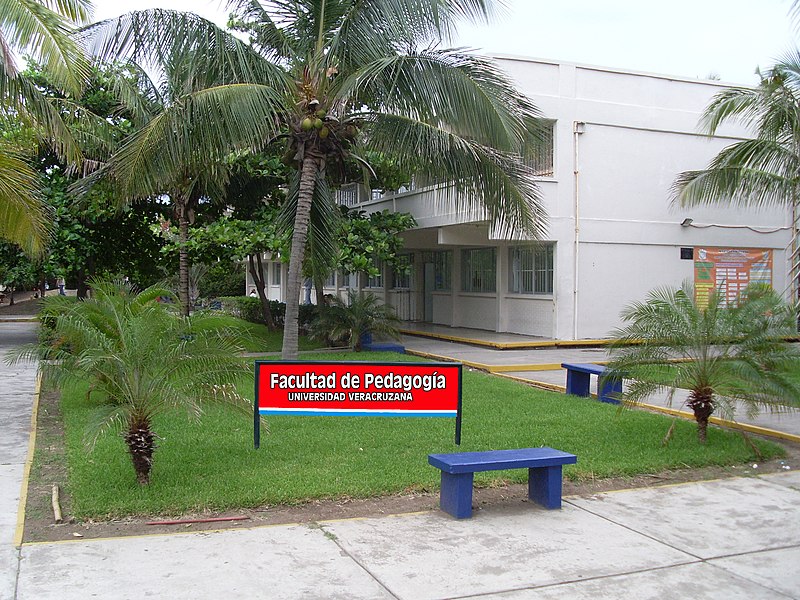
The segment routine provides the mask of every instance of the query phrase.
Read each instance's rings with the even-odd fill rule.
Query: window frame
[[[509,277],[508,282],[508,293],[513,294],[543,296],[551,296],[554,292],[554,270],[555,243],[520,245],[510,246],[508,252],[509,263],[508,268]]]
[[[468,293],[497,294],[497,247],[481,247],[479,248],[467,248],[461,250],[461,292]]]

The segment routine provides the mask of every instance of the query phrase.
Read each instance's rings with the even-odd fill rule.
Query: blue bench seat
[[[472,513],[472,499],[474,472],[520,468],[529,468],[528,498],[548,509],[557,509],[561,507],[562,478],[562,465],[577,463],[577,456],[547,447],[505,450],[500,450],[446,454],[430,454],[428,458],[429,464],[441,470],[440,509],[457,518],[469,518]]]
[[[589,363],[562,363],[561,367],[567,370],[566,383],[566,393],[586,397],[590,396],[590,378],[592,374],[598,376],[598,398],[603,402],[619,404],[618,396],[622,394],[622,379],[604,376],[607,370],[605,366]]]
[[[362,349],[368,351],[372,351],[395,352],[403,354],[405,353],[405,347],[400,344],[392,342],[370,342],[370,343],[362,345]]]

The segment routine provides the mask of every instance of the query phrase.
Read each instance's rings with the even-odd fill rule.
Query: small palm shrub
[[[348,290],[348,298],[346,303],[337,297],[331,298],[329,305],[319,307],[319,314],[311,329],[311,338],[324,341],[329,345],[346,344],[354,351],[362,351],[362,336],[367,333],[382,337],[399,338],[399,326],[401,322],[391,306],[381,304],[376,296]]]
[[[68,304],[60,299],[46,300],[46,312],[52,327],[52,337],[36,346],[20,351],[13,360],[36,358],[45,361],[45,376],[57,385],[73,382],[90,382],[89,396],[97,405],[86,437],[90,447],[100,434],[109,429],[121,429],[139,484],[149,484],[156,439],[152,426],[154,416],[175,408],[186,410],[190,417],[199,419],[207,402],[223,403],[252,416],[252,404],[236,392],[235,384],[252,369],[240,356],[242,335],[230,317],[221,313],[197,313],[189,318],[179,315],[177,299],[166,289],[152,287],[140,292],[123,283],[97,281],[92,284],[93,298]]]
[[[725,306],[723,296],[715,291],[709,296],[707,306],[697,303],[692,285],[686,283],[679,289],[661,288],[650,292],[645,301],[632,303],[621,314],[625,326],[613,332],[614,343],[610,349],[612,360],[608,367],[629,382],[623,398],[636,403],[659,391],[670,394],[676,387],[690,390],[687,405],[693,412],[697,423],[699,442],[705,443],[709,416],[718,411],[730,418],[737,402],[744,403],[751,417],[763,409],[777,411],[800,406],[800,387],[790,373],[797,367],[800,354],[794,345],[787,342],[787,337],[796,335],[796,312],[768,286],[754,285],[746,288],[734,306]]]

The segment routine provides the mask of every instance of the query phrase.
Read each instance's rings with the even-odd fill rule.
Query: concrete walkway
[[[19,552],[14,546],[14,538],[17,527],[18,508],[31,430],[31,415],[36,378],[36,365],[23,363],[10,367],[3,362],[7,351],[23,344],[36,343],[36,325],[32,323],[0,323],[0,599],[14,598],[18,570]]]
[[[401,342],[409,352],[471,364],[479,368],[533,382],[542,383],[562,389],[565,385],[566,371],[559,366],[564,362],[583,363],[601,363],[609,361],[609,357],[605,348],[569,348],[547,347],[516,350],[498,350],[461,343],[456,343],[444,340],[404,335]],[[729,415],[714,415],[738,422],[783,432],[800,440],[800,410],[786,409],[778,413],[763,413],[754,417],[748,415],[745,405],[734,406],[734,412]],[[665,394],[655,395],[648,399],[648,404],[687,411],[684,403],[688,394],[683,390],[677,390],[671,399]],[[472,330],[472,336],[494,340],[491,334]],[[596,393],[597,377],[591,377],[592,392]],[[470,335],[460,331],[460,336]]]
[[[29,430],[35,374],[31,367],[15,368],[0,366],[0,549],[0,600],[187,598],[347,599],[351,600],[476,598],[486,600],[638,598],[800,599],[800,465],[785,473],[566,498],[561,511],[546,511],[523,500],[479,508],[471,520],[457,521],[438,511],[387,517],[209,532],[34,544],[14,548],[12,541]],[[0,350],[31,339],[34,325],[25,323],[0,323]]]

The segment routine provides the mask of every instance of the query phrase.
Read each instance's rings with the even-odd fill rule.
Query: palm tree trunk
[[[176,211],[178,215],[179,227],[179,298],[181,305],[181,314],[188,317],[190,313],[189,272],[190,265],[187,248],[189,232],[188,203],[185,198],[175,197]]]
[[[308,232],[311,204],[322,157],[315,151],[307,150],[303,158],[299,189],[297,207],[294,223],[287,283],[286,309],[282,350],[282,359],[287,360],[296,360],[298,355],[298,327],[300,290],[302,285],[301,272]]]
[[[693,411],[698,427],[698,441],[702,444],[706,444],[707,435],[707,431],[709,419],[714,410],[713,391],[707,387],[699,390],[691,390],[687,404]]]
[[[84,299],[87,297],[88,291],[87,277],[86,272],[84,268],[80,268],[77,273],[77,297],[80,299]]]
[[[125,434],[124,438],[131,456],[139,485],[148,485],[150,480],[150,473],[152,466],[152,459],[155,448],[155,436],[151,429],[149,419],[134,417],[129,425],[128,431]]]
[[[255,284],[262,308],[262,315],[267,326],[270,331],[275,330],[275,324],[271,312],[269,302],[266,296],[265,289],[265,278],[263,274],[263,267],[260,253],[248,255],[248,268]]]
[[[316,298],[316,305],[321,307],[324,303],[324,281],[322,277],[316,276],[314,279],[314,283]]]

